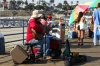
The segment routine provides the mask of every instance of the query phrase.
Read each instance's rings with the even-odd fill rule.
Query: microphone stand
[[[44,36],[45,40],[44,38],[43,50],[44,48],[43,53],[43,59],[46,59],[46,24],[44,25],[45,27],[44,26],[45,31]]]

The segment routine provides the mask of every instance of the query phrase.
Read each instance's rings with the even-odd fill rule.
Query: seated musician
[[[53,30],[51,29],[55,27],[55,24],[52,20],[51,22],[52,17],[51,16],[49,17],[45,17],[47,16],[43,15],[40,17],[42,25],[46,25],[47,27],[47,34],[50,35],[50,32]]]
[[[38,14],[39,11],[38,10],[34,10],[30,19],[29,19],[29,21],[28,21],[28,26],[27,26],[26,42],[33,44],[36,43],[40,45],[40,51],[37,52],[36,57],[39,57],[41,54],[44,54],[44,56],[46,56],[46,59],[51,59],[50,55],[49,55],[49,52],[50,50],[49,49],[50,49],[50,40],[48,38],[42,37],[43,38],[38,40],[38,39],[36,39],[35,32],[44,35],[45,31],[42,27],[42,24],[39,22],[39,17],[42,15]],[[43,44],[46,44],[46,50],[45,49],[43,49]],[[44,53],[45,51],[46,53]],[[46,42],[45,42],[46,39]],[[36,31],[34,32],[34,31]]]

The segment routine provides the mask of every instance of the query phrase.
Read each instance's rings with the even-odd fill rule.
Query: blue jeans
[[[43,37],[43,39],[42,40],[38,40],[34,39],[31,40],[27,43],[32,43],[30,44],[36,43],[40,45],[40,49],[37,53],[36,56],[41,55],[39,54],[43,54],[43,56],[49,56],[50,48],[50,39],[47,37]]]
[[[98,43],[97,31],[98,28],[100,28],[100,25],[94,24],[94,40],[93,38],[94,45],[97,45]],[[100,40],[100,37],[99,38]]]

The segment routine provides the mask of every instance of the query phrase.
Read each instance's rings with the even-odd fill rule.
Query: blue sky
[[[91,1],[94,1],[92,0],[67,0],[70,5],[71,1],[73,1],[73,4],[76,4],[76,1],[79,1],[80,4],[83,3]],[[63,3],[65,1],[63,0],[55,0],[55,4],[57,5],[59,3]],[[33,1],[31,0],[27,0],[29,3]],[[44,0],[48,2],[51,0]],[[6,0],[9,1],[11,0]],[[2,1],[4,0],[0,0]],[[22,0],[24,1],[26,0]],[[37,0],[33,0],[35,1]]]
[[[79,1],[80,5],[82,3],[93,1],[94,0],[67,0],[70,5],[71,1],[73,1],[73,4],[76,4],[76,1]],[[55,0],[55,4],[62,3],[65,1],[63,0]],[[44,0],[48,2],[51,0]]]
[[[68,1],[68,2],[70,5],[71,1],[73,1],[73,4],[76,4],[76,1],[79,1],[80,5],[82,3],[93,1],[94,0],[67,0],[65,1]],[[63,3],[64,1],[64,0],[55,0],[54,4],[55,2],[56,6],[58,3]],[[50,0],[46,0],[44,1],[50,2]],[[28,0],[30,3],[32,0]],[[34,0],[35,1],[37,0]]]

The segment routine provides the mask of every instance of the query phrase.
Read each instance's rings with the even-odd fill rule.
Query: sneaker
[[[82,46],[84,45],[82,44],[81,44]]]
[[[100,45],[93,45],[96,46],[100,46]]]
[[[53,58],[50,56],[46,56],[46,60],[47,58],[48,60]]]
[[[80,45],[79,43],[78,46]]]

